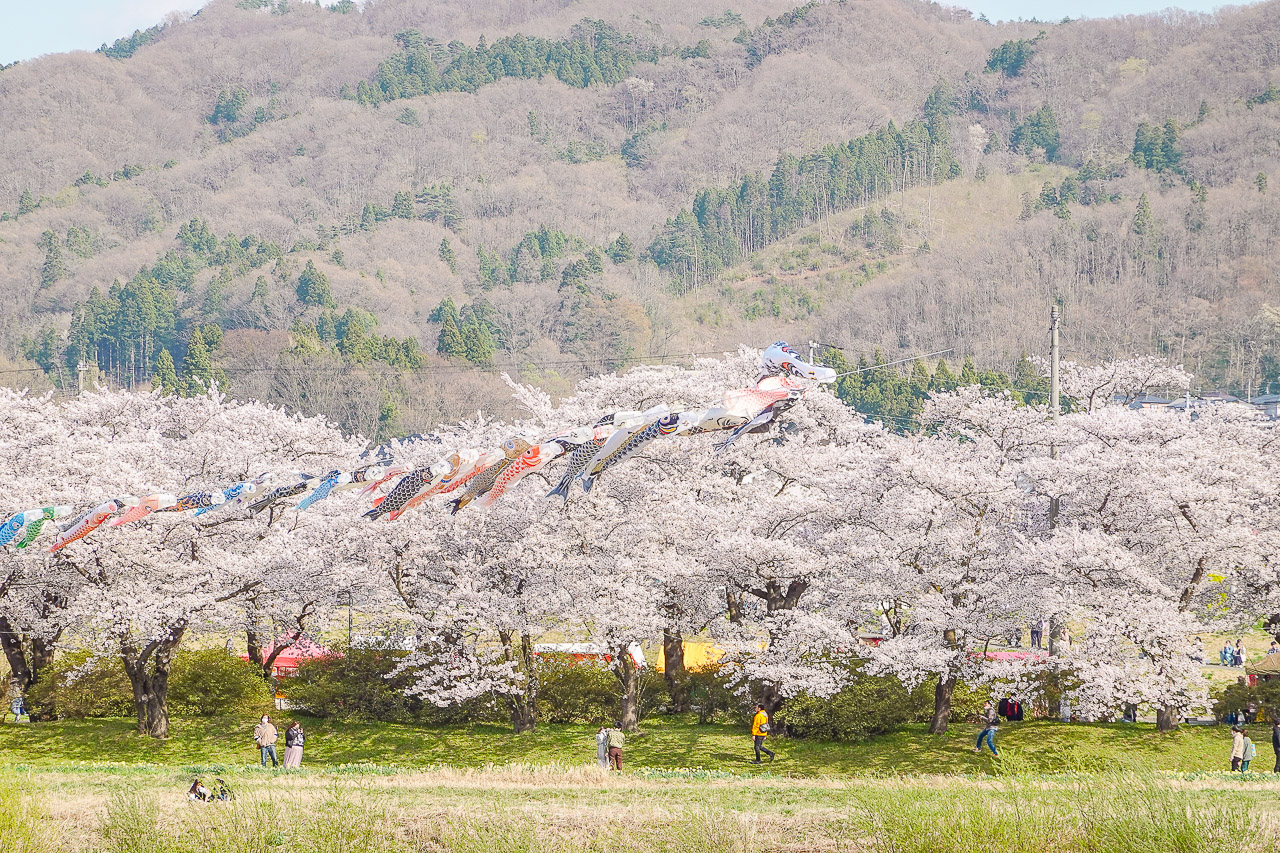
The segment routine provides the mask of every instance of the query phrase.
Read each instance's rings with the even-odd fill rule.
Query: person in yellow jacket
[[[762,704],[756,703],[756,711],[752,723],[752,732],[755,754],[754,764],[761,764],[761,752],[767,754],[772,762],[776,756],[774,752],[764,746],[765,738],[771,729],[769,717]]]

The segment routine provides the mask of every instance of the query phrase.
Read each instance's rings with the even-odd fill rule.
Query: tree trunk
[[[7,618],[0,616],[0,643],[11,672],[11,678],[20,692],[25,692],[33,680],[31,668],[28,664],[21,637],[15,630]]]
[[[777,685],[771,682],[767,682],[762,686],[760,702],[764,707],[771,719],[782,707],[784,700],[778,689]]]
[[[39,682],[52,667],[54,662],[55,644],[62,633],[60,628],[53,637],[48,639],[33,637],[31,641],[31,647],[30,684],[34,685]]]
[[[148,706],[147,679],[144,664],[130,664],[131,655],[123,652],[122,657],[126,673],[131,683],[136,717],[136,732],[141,735],[147,733]]]
[[[951,712],[953,695],[957,679],[954,674],[948,674],[944,677],[940,677],[935,690],[935,701],[934,710],[929,727],[929,733],[937,735],[947,732]]]
[[[622,688],[620,719],[623,731],[632,732],[636,730],[638,723],[638,709],[639,677],[638,670],[626,646],[622,646],[615,654],[615,671]]]
[[[37,637],[32,637],[30,643],[31,648],[29,689],[42,681],[51,672],[54,660],[55,644],[62,632],[60,628],[53,637],[48,639]],[[32,708],[29,704],[28,709],[31,721],[42,722],[54,720],[54,715],[51,705],[38,705]]]
[[[520,634],[518,659],[515,647],[515,631],[500,631],[499,636],[504,648],[504,656],[507,661],[519,663],[517,668],[525,675],[524,689],[517,692],[507,693],[507,700],[510,711],[513,732],[517,734],[534,730],[537,722],[537,676],[534,666],[532,639],[525,633]]]
[[[121,644],[121,658],[132,688],[137,719],[137,733],[165,739],[169,733],[169,718],[167,708],[168,681],[174,656],[185,631],[185,624],[181,624],[171,630],[165,639],[151,641],[140,649],[127,642]]]
[[[1174,730],[1178,725],[1178,708],[1171,706],[1162,706],[1157,711],[1157,728],[1159,731],[1166,732]]]
[[[264,657],[265,647],[258,633],[251,627],[246,627],[246,646],[250,664],[256,667],[260,676],[270,684],[271,678],[271,670],[269,666],[264,665]]]
[[[153,665],[148,687],[147,713],[148,733],[155,738],[167,738],[169,734],[169,717],[167,707],[167,696],[169,685],[169,678],[175,653],[183,631],[180,628],[171,641],[164,643],[153,655]]]
[[[671,711],[675,713],[683,713],[690,710],[690,687],[684,663],[682,638],[677,630],[665,628],[663,634],[664,678],[669,692]]]

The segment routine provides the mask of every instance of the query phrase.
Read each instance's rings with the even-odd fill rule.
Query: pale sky
[[[96,49],[101,45],[161,22],[169,11],[178,10],[191,13],[202,4],[201,0],[0,0],[0,63],[29,59],[48,53]],[[967,0],[955,0],[955,4],[983,13],[992,21],[1037,17],[1044,20],[1057,20],[1063,17],[1099,17],[1155,11],[1174,5],[1193,10],[1208,11],[1224,5],[1220,0],[1080,0]]]

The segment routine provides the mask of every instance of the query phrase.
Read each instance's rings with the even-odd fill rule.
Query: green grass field
[[[798,776],[981,774],[993,772],[997,766],[990,755],[972,753],[977,726],[955,723],[945,736],[929,736],[922,726],[908,726],[895,733],[860,743],[837,743],[797,739],[770,739],[779,759],[759,768],[751,765],[751,743],[745,728],[722,725],[697,725],[693,719],[654,717],[644,723],[641,732],[628,738],[624,761],[629,767],[658,769],[695,768],[746,773],[766,772]],[[474,768],[512,763],[587,765],[595,760],[594,727],[541,725],[535,732],[517,735],[497,725],[423,727],[378,723],[336,722],[299,717],[307,731],[305,763],[312,767],[368,763],[408,768],[447,766]],[[254,719],[176,719],[168,741],[137,736],[130,720],[113,719],[0,725],[0,765],[62,766],[70,762],[148,763],[172,766],[239,766],[259,761],[251,736]],[[1002,725],[996,740],[1003,756],[1034,772],[1100,771],[1116,767],[1189,772],[1222,770],[1229,764],[1230,734],[1224,726],[1187,726],[1163,735],[1147,724],[1069,724],[1029,721]],[[1267,726],[1255,726],[1261,764],[1270,753]]]
[[[419,727],[303,719],[309,736],[302,772],[262,771],[250,739],[252,719],[178,719],[167,742],[136,735],[125,719],[0,725],[0,850],[10,853],[63,850],[79,853],[474,853],[505,850],[544,853],[726,853],[864,851],[871,853],[996,853],[1114,853],[1262,853],[1280,848],[1280,774],[1223,772],[1231,741],[1226,727],[1190,726],[1162,735],[1148,725],[1073,725],[1036,721],[1003,725],[998,737],[1001,759],[971,752],[976,727],[960,723],[944,736],[933,738],[916,725],[858,745],[775,738],[778,761],[758,767],[750,765],[750,740],[741,728],[656,717],[627,742],[625,774],[609,774],[594,767],[594,730],[581,726],[547,726],[520,736],[495,726]],[[196,775],[224,777],[239,796],[234,803],[188,803],[184,793]],[[1255,727],[1261,748],[1256,770],[1271,770],[1265,725]]]

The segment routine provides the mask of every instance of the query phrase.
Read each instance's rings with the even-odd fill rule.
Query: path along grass
[[[716,771],[781,773],[793,776],[907,775],[991,773],[996,765],[989,754],[975,755],[972,751],[977,726],[956,723],[945,736],[929,736],[922,726],[909,726],[893,734],[854,744],[792,739],[771,739],[779,760],[754,769],[747,729],[722,725],[699,726],[690,718],[651,718],[626,742],[625,767],[665,769],[697,767]],[[517,735],[500,726],[419,727],[389,724],[324,721],[301,718],[307,732],[305,763],[312,767],[368,763],[408,768],[440,766],[471,767],[512,763],[557,763],[570,766],[595,762],[594,727],[541,725],[535,732]],[[161,742],[135,734],[131,720],[117,719],[0,725],[0,765],[50,766],[79,761],[159,764],[178,767],[241,766],[259,760],[250,737],[255,720],[177,718],[170,739]],[[1033,772],[1102,771],[1121,766],[1153,771],[1214,771],[1229,767],[1230,735],[1225,727],[1186,726],[1166,735],[1145,724],[1069,724],[1029,721],[1002,725],[996,740],[999,749]],[[1267,726],[1259,725],[1254,733],[1260,770],[1269,759]]]

